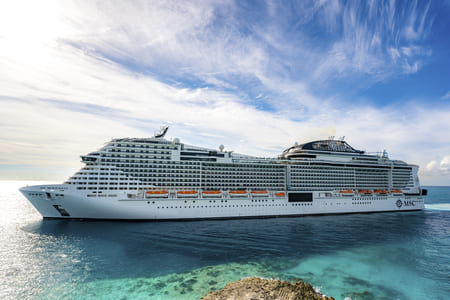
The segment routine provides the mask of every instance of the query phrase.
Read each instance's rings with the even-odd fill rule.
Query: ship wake
[[[425,204],[425,208],[428,210],[448,211],[450,211],[450,203],[440,203],[438,204]]]

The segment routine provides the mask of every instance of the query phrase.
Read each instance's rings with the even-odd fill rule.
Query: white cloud
[[[445,171],[446,172],[450,172],[450,155],[445,157],[441,160],[440,167],[440,169]]]
[[[236,26],[240,23],[234,19],[234,3],[225,3],[217,1],[205,2],[200,5],[196,2],[184,1],[180,2],[158,1],[150,3],[145,1],[128,3],[115,3],[101,2],[94,5],[90,2],[86,2],[79,6],[74,4],[69,14],[78,21],[74,25],[76,30],[85,34],[73,35],[65,39],[77,46],[87,50],[88,54],[104,53],[113,59],[122,61],[126,60],[144,67],[150,67],[160,74],[165,74],[185,76],[195,76],[199,73],[202,80],[216,83],[221,74],[254,74],[267,59],[266,54],[252,36],[242,34]],[[224,24],[220,26],[214,23],[218,12],[224,16]]]
[[[426,182],[428,184],[439,185],[443,185],[448,186],[450,183],[450,155],[447,153],[450,153],[450,147],[446,146],[444,149],[440,149],[437,151],[432,151],[435,153],[428,153],[429,157],[434,157],[434,160],[424,162],[425,167],[421,169],[419,173],[422,179],[422,182]]]
[[[431,172],[436,169],[438,165],[436,161],[432,161],[428,163],[425,167],[425,171],[427,172]]]
[[[450,112],[448,108],[426,108],[412,101],[409,105],[378,108],[363,104],[351,105],[337,97],[323,99],[313,95],[310,83],[318,78],[324,80],[340,74],[367,74],[379,78],[408,66],[410,72],[416,72],[420,66],[417,56],[423,55],[423,49],[412,45],[402,47],[392,44],[386,46],[387,58],[383,56],[381,37],[399,26],[389,17],[386,26],[372,31],[359,22],[357,7],[344,7],[336,2],[315,3],[306,11],[304,23],[323,13],[325,26],[329,31],[342,20],[338,17],[345,10],[344,37],[333,42],[327,53],[307,47],[309,39],[299,33],[295,44],[275,20],[262,27],[250,28],[253,34],[241,33],[234,3],[208,2],[198,5],[194,2],[99,2],[57,2],[36,3],[33,13],[22,15],[15,22],[8,9],[1,7],[0,46],[0,134],[2,163],[58,168],[78,168],[78,156],[96,149],[112,137],[135,136],[151,136],[159,124],[171,124],[169,136],[179,137],[183,142],[214,147],[224,144],[228,150],[257,155],[276,155],[296,141],[301,142],[336,135],[345,135],[353,146],[371,151],[389,150],[390,156],[426,166],[433,152],[422,147],[434,140],[433,151],[441,155],[448,150],[447,142],[441,138],[450,126]],[[257,84],[254,98],[238,88],[240,84],[250,87]],[[251,98],[269,104],[271,109],[259,110]],[[201,81],[199,87],[186,87],[182,80]],[[388,5],[383,16],[392,16],[395,9]],[[16,15],[22,13],[23,3],[12,8]],[[392,60],[395,69],[382,70]],[[309,73],[296,74],[298,67]],[[271,7],[275,15],[280,7]],[[218,21],[218,13],[226,17]],[[372,6],[373,15],[379,10]]]
[[[443,100],[450,99],[450,91],[448,91],[445,95],[440,98]]]

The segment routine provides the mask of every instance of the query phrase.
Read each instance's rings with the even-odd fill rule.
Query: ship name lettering
[[[409,201],[404,201],[404,206],[415,206],[415,205],[414,201],[408,200]]]

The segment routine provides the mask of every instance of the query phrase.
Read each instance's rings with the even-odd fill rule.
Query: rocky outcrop
[[[293,283],[286,281],[271,279],[265,279],[254,277],[249,278],[245,278],[238,281],[229,283],[222,289],[215,292],[211,292],[202,298],[200,300],[229,300],[233,299],[248,300],[271,300],[273,299],[292,300],[303,299],[301,300],[324,299],[330,300],[335,298],[325,296],[315,291],[311,284],[300,281]]]

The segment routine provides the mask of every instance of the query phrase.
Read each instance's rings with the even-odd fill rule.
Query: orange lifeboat
[[[247,196],[248,192],[244,190],[239,190],[235,191],[229,191],[229,195],[232,197],[243,197]]]
[[[209,191],[203,191],[202,193],[203,197],[220,197],[222,196],[222,192],[219,190],[213,190]]]
[[[146,192],[146,197],[168,197],[168,191],[164,190],[151,190]]]
[[[185,190],[181,191],[178,191],[177,193],[178,197],[196,197],[198,196],[198,192],[194,190]]]
[[[403,195],[403,192],[400,190],[391,190],[391,194],[396,195]]]
[[[269,195],[268,191],[264,190],[262,191],[251,191],[251,195],[254,196],[267,196]]]
[[[387,195],[387,191],[385,190],[375,190],[374,193],[378,195]]]
[[[341,190],[340,193],[341,194],[344,196],[350,196],[354,195],[354,192],[351,190]]]
[[[358,192],[359,194],[368,195],[372,195],[372,191],[370,190],[359,190]]]
[[[276,192],[275,195],[277,197],[284,197],[285,196],[285,192]]]

